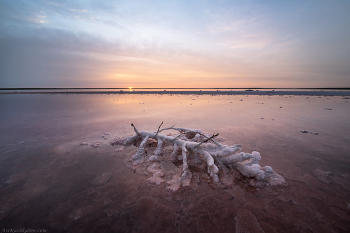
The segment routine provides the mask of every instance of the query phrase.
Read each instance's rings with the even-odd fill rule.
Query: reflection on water
[[[350,126],[348,122],[350,111],[348,100],[343,97],[291,96],[153,95],[1,95],[0,100],[0,175],[0,228],[46,229],[50,232],[86,232],[90,231],[105,232],[324,232],[349,232],[350,172]],[[180,127],[197,128],[207,132],[219,132],[226,140],[226,144],[243,144],[243,151],[259,151],[262,157],[261,166],[269,165],[287,180],[289,186],[272,189],[256,189],[242,185],[229,189],[215,189],[205,182],[199,182],[197,190],[185,189],[176,193],[166,191],[164,183],[158,186],[147,182],[148,176],[137,174],[123,163],[124,158],[137,149],[118,150],[108,144],[114,137],[134,134],[130,124],[134,123],[140,130],[155,131],[163,120],[166,127],[175,124]],[[301,133],[300,129],[319,133]]]

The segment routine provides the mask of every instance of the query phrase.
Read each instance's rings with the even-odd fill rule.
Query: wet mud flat
[[[295,107],[288,105],[288,98],[256,99],[243,108],[248,108],[241,117],[237,112],[235,120],[230,122],[232,115],[208,127],[208,122],[193,123],[192,127],[212,131],[215,126],[228,143],[243,143],[243,151],[259,150],[264,165],[269,165],[286,179],[288,186],[261,189],[250,187],[242,182],[229,188],[222,188],[212,185],[212,181],[202,178],[196,179],[196,188],[184,188],[176,192],[167,191],[164,183],[157,185],[147,181],[151,176],[136,173],[124,164],[125,158],[136,151],[137,147],[130,147],[124,150],[110,146],[109,141],[116,137],[134,134],[129,121],[156,131],[160,119],[170,115],[151,116],[145,119],[135,110],[136,102],[129,111],[122,112],[126,105],[116,109],[115,115],[126,115],[116,119],[104,118],[111,113],[104,105],[98,112],[93,112],[103,100],[113,102],[110,97],[103,96],[85,105],[79,101],[71,108],[58,104],[48,112],[48,107],[33,111],[18,109],[9,109],[7,115],[1,115],[7,124],[1,124],[2,134],[0,165],[0,229],[20,228],[35,229],[45,229],[49,232],[349,232],[350,209],[349,139],[347,133],[348,126],[342,117],[348,113],[348,106],[342,98],[314,98],[315,103],[309,103],[307,98],[302,99],[312,106],[317,105],[317,114],[308,109],[293,118],[288,112],[304,107],[299,105]],[[185,126],[197,115],[208,116],[204,108],[189,113],[180,123]],[[186,109],[196,108],[195,101],[187,96],[181,103],[192,102],[192,106],[187,105]],[[170,111],[158,102],[151,108],[164,112]],[[163,163],[164,168],[170,171],[181,164]],[[207,96],[202,104],[216,101],[215,107],[221,102]],[[250,98],[240,97],[235,104],[247,102]],[[224,109],[236,100],[232,99],[223,104]],[[193,170],[194,174],[201,178],[202,170]],[[305,129],[320,134],[300,133]],[[246,123],[245,118],[251,115],[255,118]],[[55,102],[65,100],[55,98]],[[34,107],[38,103],[32,99]],[[142,102],[149,103],[145,97]],[[208,121],[215,122],[209,117]]]

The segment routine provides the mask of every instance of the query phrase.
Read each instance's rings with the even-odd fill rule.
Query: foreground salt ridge
[[[211,181],[218,186],[231,187],[235,185],[235,180],[246,180],[249,185],[256,187],[262,187],[283,185],[287,184],[282,176],[274,172],[270,166],[261,167],[259,163],[261,159],[260,153],[256,151],[249,153],[239,152],[242,145],[224,145],[219,142],[223,138],[217,138],[218,134],[208,135],[202,133],[202,130],[198,129],[178,128],[173,126],[166,128],[160,130],[160,125],[157,132],[150,132],[140,131],[132,124],[136,135],[127,137],[118,138],[110,142],[114,147],[114,145],[126,147],[131,145],[138,146],[137,152],[133,155],[128,156],[125,160],[126,164],[138,173],[145,174],[153,174],[149,181],[158,185],[166,181],[166,177],[172,177],[165,183],[168,185],[167,190],[176,191],[182,187],[191,186],[193,175],[191,170],[204,172],[206,169],[209,176],[204,180]],[[179,164],[174,171],[165,171],[162,165],[162,161],[169,161]],[[168,130],[174,130],[180,133],[176,135],[169,134],[163,135],[159,133]],[[182,164],[177,163],[182,159]]]

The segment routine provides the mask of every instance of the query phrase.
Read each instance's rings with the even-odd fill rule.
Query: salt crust
[[[111,172],[106,172],[102,174],[103,175],[98,176],[93,180],[92,184],[98,186],[106,184],[111,177],[111,175],[112,177]]]
[[[203,134],[201,129],[176,128],[174,127],[165,128],[154,132],[139,131],[132,123],[136,135],[127,137],[118,138],[110,142],[113,145],[127,147],[133,145],[138,147],[137,152],[126,157],[124,162],[136,172],[142,174],[148,174],[153,176],[147,180],[151,183],[159,185],[164,182],[167,184],[167,190],[173,191],[177,191],[182,187],[186,187],[193,186],[192,182],[193,172],[199,173],[201,180],[223,187],[233,187],[240,180],[245,180],[248,185],[259,188],[273,186],[286,185],[287,183],[282,176],[274,172],[270,166],[261,167],[259,163],[261,159],[260,153],[256,151],[249,153],[239,152],[242,145],[235,144],[230,146],[218,143],[225,140],[214,133],[211,137],[209,134]],[[161,165],[161,161],[169,161],[177,165],[175,171],[170,171],[166,172]],[[167,130],[174,130],[180,132],[175,135],[170,134],[164,135],[160,133]]]

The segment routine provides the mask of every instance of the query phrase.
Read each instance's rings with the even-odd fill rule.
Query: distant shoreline
[[[331,91],[327,90],[325,91],[319,90],[311,91],[313,90],[290,91],[286,90],[282,91],[255,91],[251,90],[239,91],[228,90],[222,91],[219,90],[215,91],[203,91],[199,90],[193,91],[186,90],[176,91],[169,90],[157,91],[139,91],[133,89],[133,91],[127,91],[123,90],[117,91],[81,91],[83,90],[77,91],[18,91],[0,92],[1,95],[26,94],[72,94],[145,94],[180,95],[273,95],[277,95],[312,96],[350,96],[350,91],[344,91]]]
[[[169,88],[163,87],[165,88],[141,87],[124,87],[118,88],[120,87],[114,88],[90,88],[83,87],[79,88],[0,88],[0,91],[4,91],[11,90],[15,91],[18,90],[107,90],[105,89],[114,90],[129,90],[130,88],[134,90],[151,90],[149,89],[158,90],[268,90],[321,90],[349,90],[350,92],[350,87],[332,87],[322,88],[318,87],[312,88],[275,88],[271,87],[265,88],[254,87],[238,88],[225,88],[221,87],[217,88],[213,87],[214,88]]]

